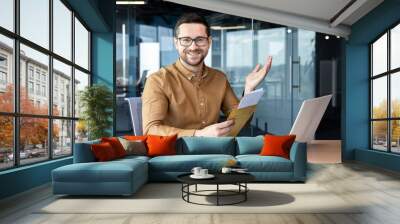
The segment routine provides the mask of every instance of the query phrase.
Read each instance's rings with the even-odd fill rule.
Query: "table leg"
[[[190,184],[188,184],[187,187],[187,193],[188,191],[187,196],[187,201],[190,202],[189,198],[190,192]]]
[[[245,184],[245,201],[247,201],[247,191],[248,193],[247,185],[247,181]]]
[[[217,206],[219,206],[219,184],[217,184]]]

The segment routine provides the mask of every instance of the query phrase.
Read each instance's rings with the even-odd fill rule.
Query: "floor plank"
[[[32,213],[38,208],[55,200],[49,185],[43,186],[5,200],[0,201],[0,223],[31,224],[61,224],[72,223],[91,224],[95,223],[122,224],[216,224],[226,223],[233,224],[257,224],[266,223],[270,224],[293,223],[317,224],[322,223],[333,224],[337,223],[360,224],[378,223],[383,224],[400,223],[400,174],[354,162],[348,162],[340,164],[309,164],[307,183],[314,183],[322,186],[350,203],[357,203],[362,206],[362,212],[358,214],[246,214],[40,214]]]

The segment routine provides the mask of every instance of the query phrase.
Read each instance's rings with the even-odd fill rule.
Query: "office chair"
[[[133,128],[134,135],[138,136],[143,135],[142,122],[142,102],[141,97],[129,97],[124,99],[127,101],[128,101],[130,112],[131,119]]]

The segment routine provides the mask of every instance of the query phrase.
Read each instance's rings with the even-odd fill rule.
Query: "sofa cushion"
[[[112,162],[125,162],[130,163],[132,161],[136,160],[146,162],[151,158],[146,156],[132,155],[128,155],[130,156],[126,156],[126,157],[115,160]]]
[[[101,162],[81,163],[72,164],[60,167],[52,171],[53,177],[53,181],[64,182],[128,182],[132,181],[132,176],[134,172],[139,172],[148,171],[144,167],[148,166],[145,161],[138,159],[123,159],[121,160],[117,160],[105,162]]]
[[[253,154],[259,154],[263,146],[264,142],[263,136],[257,136],[255,137],[236,137],[236,143],[237,141],[236,150],[236,155]]]
[[[238,161],[241,168],[247,168],[249,172],[292,172],[293,170],[293,163],[289,160],[282,157],[272,156],[249,155],[239,155],[235,157]]]
[[[234,138],[232,137],[183,137],[178,140],[177,145],[177,154],[193,155],[204,154],[219,154],[234,155],[235,151]]]
[[[186,155],[164,156],[154,157],[149,160],[149,170],[153,172],[156,171],[160,171],[167,172],[171,171],[178,172],[191,172],[192,167],[202,167],[208,169],[212,172],[218,171],[226,164],[229,159],[236,159],[230,155],[224,155],[210,154],[208,155]]]

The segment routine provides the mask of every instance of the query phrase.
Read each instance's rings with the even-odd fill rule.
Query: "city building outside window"
[[[7,57],[4,55],[0,55],[0,67],[5,67],[3,68],[7,67]]]
[[[0,83],[5,83],[5,87],[0,89],[0,122],[2,126],[0,130],[0,170],[8,169],[66,156],[72,156],[73,144],[76,139],[83,140],[87,139],[85,127],[75,128],[79,117],[74,115],[71,107],[66,109],[56,106],[59,90],[56,79],[61,79],[70,86],[81,84],[80,77],[74,79],[74,74],[80,72],[89,80],[91,74],[90,67],[90,31],[65,1],[59,0],[19,0],[19,13],[14,13],[14,0],[1,2],[2,9],[11,11],[12,18],[8,21],[0,21],[0,26],[8,31],[0,30]],[[79,101],[78,91],[71,89],[64,89],[62,93],[69,100],[64,104],[71,105]],[[20,88],[16,88],[14,80],[14,69],[17,65],[20,73],[16,74]],[[18,54],[20,61],[14,61],[14,52]],[[51,90],[50,77],[54,77],[54,84]],[[19,111],[14,111],[14,105],[18,105]],[[84,86],[91,85],[87,81]],[[52,97],[54,105],[50,105]],[[15,25],[13,21],[20,21]],[[71,58],[75,54],[75,61]],[[14,25],[19,27],[14,30]],[[17,53],[14,49],[20,49]],[[19,98],[13,98],[16,94]],[[54,63],[49,63],[50,59]],[[14,93],[19,90],[19,94]],[[14,145],[15,141],[19,145]],[[14,133],[15,128],[18,132]]]
[[[0,84],[2,85],[6,85],[7,83],[7,75],[4,71],[0,71]]]
[[[33,94],[34,92],[34,85],[32,81],[30,81],[28,82],[29,94]]]

